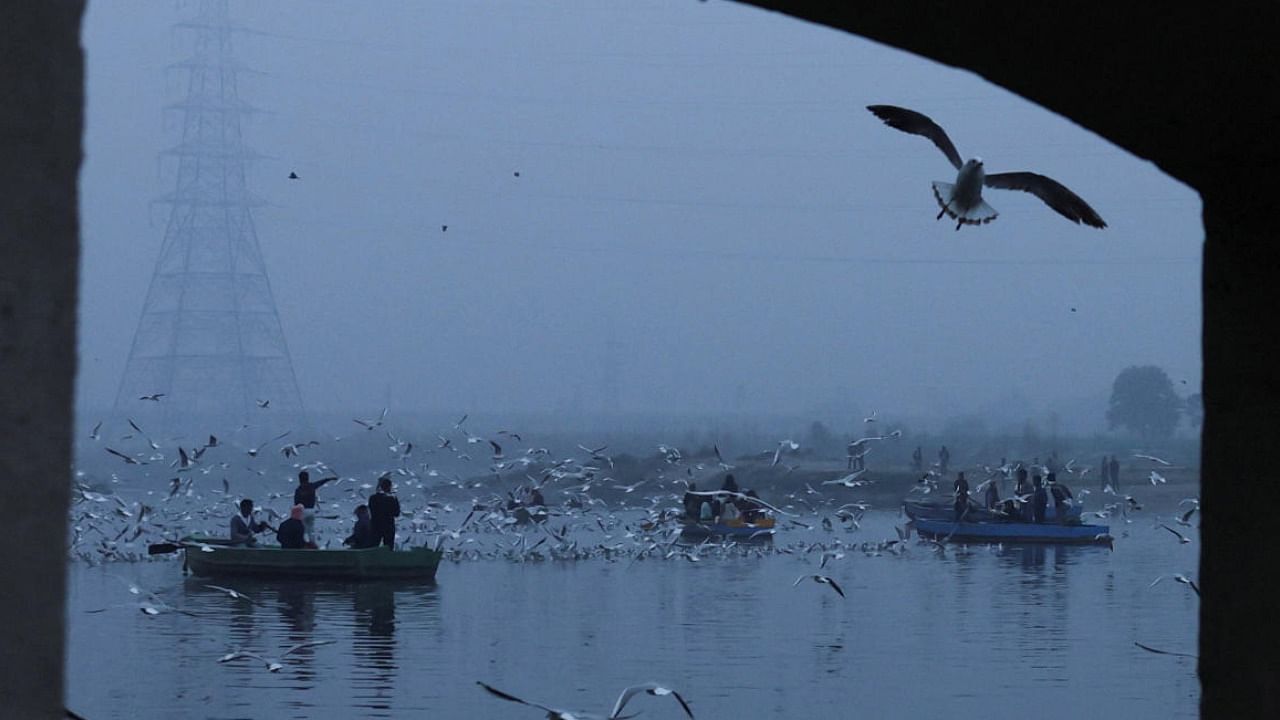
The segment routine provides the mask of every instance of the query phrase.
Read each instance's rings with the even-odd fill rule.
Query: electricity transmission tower
[[[194,34],[194,54],[176,66],[187,79],[186,98],[168,108],[181,114],[181,142],[162,153],[176,160],[176,188],[161,200],[171,208],[159,254],[115,403],[117,413],[177,427],[194,427],[197,423],[224,426],[234,423],[272,424],[305,421],[300,393],[258,241],[252,211],[260,203],[246,186],[246,164],[258,156],[242,142],[241,119],[255,109],[240,99],[237,86],[239,66],[231,56],[232,25],[225,0],[200,0],[195,17],[176,26]],[[139,399],[162,393],[157,402]]]

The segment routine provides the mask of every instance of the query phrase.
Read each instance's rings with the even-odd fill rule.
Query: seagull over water
[[[911,110],[891,105],[871,105],[866,108],[889,126],[907,133],[926,137],[940,149],[959,173],[954,183],[936,181],[932,183],[934,195],[942,209],[937,217],[941,219],[944,214],[957,221],[957,231],[964,224],[976,225],[988,223],[996,219],[999,213],[982,199],[982,187],[1024,191],[1034,194],[1055,211],[1077,224],[1082,223],[1100,229],[1107,225],[1093,208],[1063,185],[1045,176],[1029,172],[986,174],[983,159],[977,157],[964,161],[943,129],[927,116]]]
[[[632,715],[622,716],[622,711],[631,698],[640,693],[656,696],[670,695],[676,699],[687,716],[692,720],[694,716],[685,700],[674,690],[652,683],[645,683],[624,689],[618,698],[612,710],[605,720],[619,720]],[[545,711],[547,720],[586,720],[602,717],[598,715],[581,713],[555,708],[516,697],[477,680],[477,682],[484,690],[497,697],[512,702],[527,705]]]

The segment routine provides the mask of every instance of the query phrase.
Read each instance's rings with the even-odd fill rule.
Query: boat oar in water
[[[213,546],[203,543],[157,543],[148,545],[148,554],[150,555],[174,553],[179,550],[196,548],[204,552],[213,552],[215,548]]]

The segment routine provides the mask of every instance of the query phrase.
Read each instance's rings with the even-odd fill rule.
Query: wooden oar
[[[172,553],[185,548],[187,545],[165,542],[167,543],[157,543],[148,545],[148,554],[151,555]]]

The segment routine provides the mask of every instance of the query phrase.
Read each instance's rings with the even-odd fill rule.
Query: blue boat
[[[999,522],[960,522],[922,518],[916,518],[911,521],[920,537],[963,543],[1036,543],[1059,544],[1094,544],[1111,545],[1113,540],[1106,525],[1043,523]]]
[[[913,519],[921,519],[955,521],[955,504],[949,500],[941,502],[927,502],[920,500],[908,499],[903,502],[903,509],[907,516]],[[1006,516],[982,507],[975,503],[970,503],[966,520],[977,522],[1000,521]],[[1082,505],[1074,504],[1066,508],[1067,522],[1078,522],[1082,515]],[[1046,508],[1046,521],[1057,522],[1057,510],[1051,502]]]

